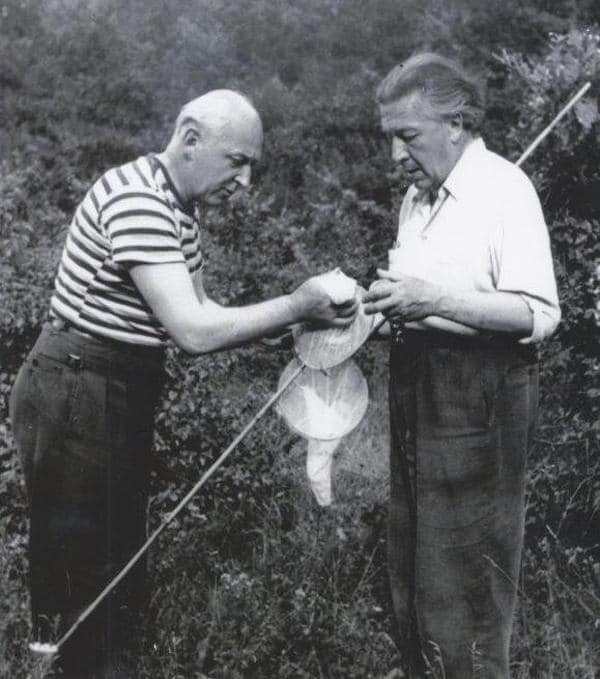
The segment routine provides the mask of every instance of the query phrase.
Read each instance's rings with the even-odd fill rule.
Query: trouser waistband
[[[158,376],[164,372],[165,351],[163,348],[147,347],[110,340],[68,330],[66,326],[60,329],[55,327],[51,321],[44,324],[40,335],[32,351],[32,355],[38,353],[76,368],[87,368],[108,374],[122,373]]]
[[[536,344],[520,344],[516,339],[500,334],[461,335],[453,333],[440,331],[425,331],[405,329],[394,338],[393,345],[401,350],[417,350],[423,348],[445,348],[469,351],[483,351],[487,350],[516,355],[528,362],[536,362],[539,358]]]

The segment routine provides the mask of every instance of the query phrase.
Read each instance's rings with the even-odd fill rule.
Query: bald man
[[[259,115],[244,95],[219,89],[187,103],[179,114],[171,140],[163,153],[147,155],[108,171],[93,184],[74,214],[62,256],[50,307],[50,318],[15,381],[10,402],[11,421],[23,464],[30,507],[30,587],[34,640],[48,642],[59,638],[145,540],[153,419],[164,376],[164,349],[170,339],[190,355],[198,355],[240,345],[304,320],[339,327],[350,323],[357,304],[335,306],[314,277],[290,294],[246,307],[223,307],[208,298],[203,287],[200,238],[200,206],[220,204],[250,184],[252,167],[260,159],[263,136]],[[145,565],[136,569],[60,650],[62,677],[133,677],[138,621],[145,602]]]

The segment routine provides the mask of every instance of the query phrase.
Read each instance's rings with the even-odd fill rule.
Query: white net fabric
[[[277,404],[277,410],[293,430],[306,438],[329,440],[341,438],[353,429],[362,419],[368,404],[368,389],[366,381],[358,366],[351,360],[347,361],[326,371],[306,368],[282,395]],[[283,384],[293,372],[297,370],[300,364],[297,359],[292,359],[281,375],[279,385]]]
[[[333,500],[331,476],[334,453],[342,439],[334,439],[325,441],[316,439],[308,439],[306,461],[306,471],[310,486],[315,498],[320,506],[327,506],[331,505]]]
[[[293,331],[295,350],[301,361],[310,368],[327,370],[346,361],[359,349],[369,336],[373,327],[374,315],[367,316],[364,312],[361,304],[354,320],[351,325],[345,328],[314,329],[305,324],[297,325]]]

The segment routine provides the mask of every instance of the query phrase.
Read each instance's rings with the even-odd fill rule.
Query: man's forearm
[[[334,305],[319,276],[308,279],[291,293],[263,302],[243,307],[222,307],[207,297],[200,280],[194,285],[184,264],[178,262],[158,265],[136,265],[130,269],[130,274],[139,291],[156,317],[176,344],[186,352],[194,355],[212,352],[236,346],[279,331],[291,324],[309,320],[313,322],[323,323],[330,327],[344,327],[351,323],[356,311],[357,302],[355,298],[341,304]]]
[[[243,307],[223,307],[208,299],[201,305],[200,317],[195,324],[191,318],[186,334],[186,339],[181,342],[189,353],[200,354],[238,346],[268,334],[276,332],[300,320],[298,310],[290,294],[263,302]]]
[[[476,336],[482,331],[468,325],[437,316],[429,316],[417,321],[410,321],[403,324],[404,328],[415,330],[430,330],[448,332],[461,335],[472,336]]]
[[[454,291],[450,293],[442,292],[433,305],[433,315],[459,323],[481,331],[510,333],[520,337],[528,337],[533,331],[533,315],[527,303],[516,293],[504,292],[458,292]]]

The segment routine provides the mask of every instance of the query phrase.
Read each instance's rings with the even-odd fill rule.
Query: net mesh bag
[[[278,401],[277,410],[291,428],[304,437],[323,440],[339,439],[351,431],[362,419],[368,404],[368,390],[367,383],[362,373],[354,361],[348,360],[327,370],[318,370],[307,367],[289,386]],[[281,376],[279,383],[280,387],[301,365],[295,357],[286,367]]]
[[[352,324],[344,328],[315,329],[306,323],[295,326],[293,332],[295,351],[300,360],[310,368],[326,370],[344,362],[356,352],[368,338],[372,330],[374,319],[373,315],[367,316],[364,311],[361,303]]]

